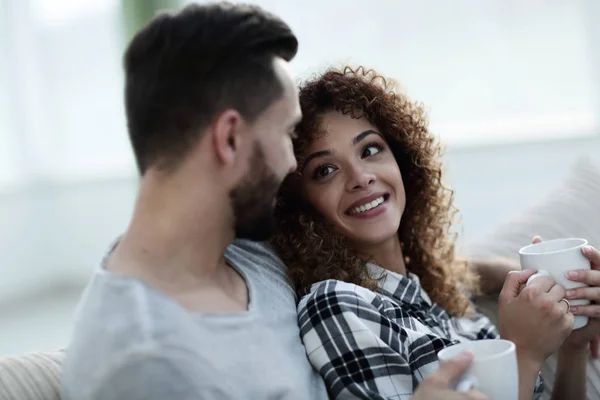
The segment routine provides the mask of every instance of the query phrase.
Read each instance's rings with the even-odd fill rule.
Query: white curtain
[[[42,0],[3,0],[0,24],[2,28],[2,56],[0,80],[2,91],[0,114],[0,184],[24,184],[53,181],[63,182],[133,175],[134,170],[126,135],[122,103],[122,80],[120,60],[122,45],[119,1],[90,2]]]

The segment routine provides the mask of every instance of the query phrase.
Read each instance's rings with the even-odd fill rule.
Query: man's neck
[[[217,279],[225,264],[223,256],[226,247],[233,239],[232,217],[225,206],[227,202],[214,196],[188,196],[169,187],[164,187],[148,184],[142,181],[132,221],[107,263],[107,269],[117,273],[140,277],[168,293],[185,291],[208,283]]]

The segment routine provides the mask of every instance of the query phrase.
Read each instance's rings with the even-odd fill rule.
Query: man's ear
[[[226,165],[230,165],[234,163],[243,140],[243,135],[240,135],[244,125],[244,119],[236,110],[228,109],[220,113],[214,121],[210,132],[212,139],[213,147],[217,158],[219,162]]]

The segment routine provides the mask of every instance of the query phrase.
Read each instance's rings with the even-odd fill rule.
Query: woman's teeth
[[[377,207],[384,202],[384,197],[382,196],[370,202],[354,208],[348,213],[351,215],[355,215],[372,209]]]

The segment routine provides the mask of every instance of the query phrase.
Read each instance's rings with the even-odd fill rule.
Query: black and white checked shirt
[[[438,368],[439,364],[437,354],[440,350],[459,342],[486,339],[495,339],[499,337],[497,330],[485,316],[478,314],[469,318],[455,318],[431,300],[420,284],[419,278],[412,274],[406,277],[369,264],[372,273],[385,274],[376,293],[357,285],[335,280],[326,280],[313,285],[309,294],[302,298],[298,307],[298,315],[301,334],[310,362],[324,379],[331,399],[388,399],[405,400],[410,398],[422,380]],[[544,390],[539,378],[535,390],[534,399]]]

